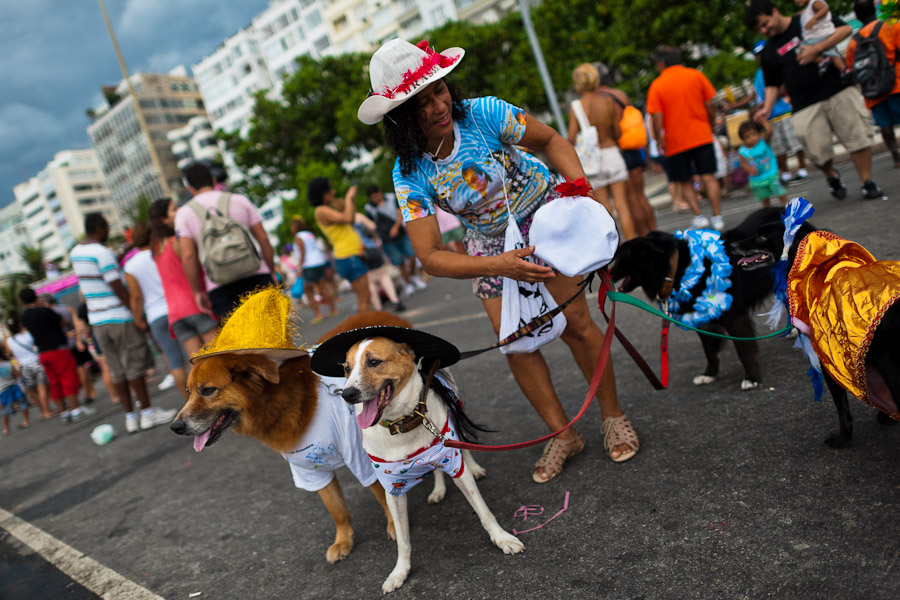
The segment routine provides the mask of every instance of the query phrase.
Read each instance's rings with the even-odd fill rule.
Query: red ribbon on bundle
[[[426,55],[420,67],[414,71],[407,71],[404,75],[401,84],[392,89],[386,87],[383,93],[373,92],[373,95],[379,95],[391,98],[398,94],[404,94],[411,90],[414,84],[431,72],[435,66],[446,68],[452,65],[458,60],[459,56],[453,57],[445,56],[437,52],[428,46],[427,40],[421,40],[416,46],[421,50],[425,51]]]
[[[592,188],[585,177],[581,177],[572,182],[566,181],[555,186],[554,190],[558,192],[561,197],[590,197],[592,190]]]

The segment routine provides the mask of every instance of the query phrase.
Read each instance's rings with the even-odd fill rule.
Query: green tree
[[[298,169],[301,165],[331,164],[342,165],[359,158],[365,151],[377,148],[382,144],[379,129],[363,125],[356,117],[357,106],[366,95],[369,85],[365,70],[369,55],[349,54],[336,57],[328,57],[318,61],[307,56],[298,58],[298,70],[283,82],[282,99],[269,99],[263,91],[257,94],[250,130],[244,139],[236,133],[218,133],[233,154],[237,165],[249,176],[242,189],[260,204],[272,191],[294,189],[302,192],[303,183],[296,180]]]
[[[153,199],[142,193],[137,199],[134,206],[134,210],[133,219],[131,225],[132,227],[139,222],[149,222],[149,210],[150,206],[153,202]]]
[[[0,313],[4,321],[13,313],[21,314],[23,307],[19,298],[19,294],[20,290],[27,286],[30,276],[24,273],[20,273],[5,277],[5,281],[0,287]]]
[[[29,268],[31,281],[39,281],[46,278],[46,274],[44,265],[45,261],[44,251],[40,243],[37,247],[22,244],[17,252]]]

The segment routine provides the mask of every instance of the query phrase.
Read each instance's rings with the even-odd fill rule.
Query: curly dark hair
[[[385,115],[383,122],[386,141],[388,145],[398,157],[401,174],[406,177],[411,174],[415,168],[415,159],[426,151],[427,139],[418,124],[418,116],[415,102],[407,101]],[[444,81],[450,93],[452,100],[452,118],[457,121],[466,119],[467,113],[462,101],[464,99],[460,88],[450,80],[445,77]]]

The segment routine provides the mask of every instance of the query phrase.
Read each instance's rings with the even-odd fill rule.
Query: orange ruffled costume
[[[788,277],[787,291],[792,323],[809,336],[818,358],[831,377],[860,400],[888,414],[895,419],[900,419],[900,413],[880,375],[872,369],[867,369],[865,361],[871,340],[885,313],[900,296],[900,262],[878,261],[863,247],[829,232],[815,231],[802,240]]]

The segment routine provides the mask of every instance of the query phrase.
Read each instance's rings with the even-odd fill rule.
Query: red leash
[[[611,344],[613,337],[610,332],[615,332],[615,304],[613,304],[611,315],[607,320],[608,326],[592,377],[589,388],[582,406],[577,415],[562,429],[529,441],[506,445],[489,446],[452,440],[445,440],[444,445],[448,447],[480,451],[504,451],[524,448],[538,444],[556,436],[570,427],[583,417],[589,407],[598,387],[607,363],[610,357]],[[601,283],[598,293],[598,302],[602,311],[607,296],[607,292],[615,289],[606,268],[598,271],[601,279]],[[667,369],[664,377],[668,378]]]
[[[668,337],[669,329],[669,321],[663,319],[660,340],[660,368],[661,374],[658,379],[651,368],[637,350],[619,329],[614,329],[615,335],[629,355],[651,384],[657,390],[662,390],[667,388],[669,377]],[[606,314],[605,305],[601,303],[600,308],[602,313],[607,322],[611,324],[611,319]],[[612,306],[615,308],[615,301]]]

